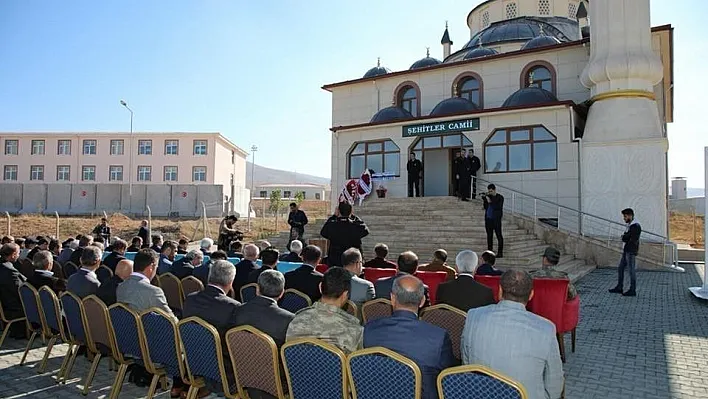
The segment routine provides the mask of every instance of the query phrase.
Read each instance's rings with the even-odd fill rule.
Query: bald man
[[[133,271],[133,261],[127,259],[123,259],[118,262],[115,269],[115,273],[109,281],[100,286],[96,294],[105,304],[107,306],[111,306],[117,302],[116,293],[118,285],[128,278]]]
[[[400,354],[414,361],[419,367],[422,373],[423,390],[422,399],[434,399],[438,398],[436,383],[438,374],[444,369],[460,363],[459,359],[455,359],[452,349],[452,342],[446,330],[418,319],[418,310],[424,306],[426,301],[424,284],[417,277],[407,274],[396,278],[393,283],[390,297],[393,307],[393,312],[391,317],[374,320],[366,325],[364,331],[364,348],[382,346]]]

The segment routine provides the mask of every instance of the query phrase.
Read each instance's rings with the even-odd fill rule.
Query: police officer
[[[458,197],[463,201],[469,201],[470,186],[471,180],[470,164],[467,158],[465,151],[461,149],[460,154],[461,156],[457,165],[456,166],[456,176],[458,179]]]
[[[413,192],[415,188],[415,196],[420,198],[420,181],[422,177],[423,169],[422,162],[416,159],[416,156],[414,152],[411,152],[409,156],[409,160],[407,164],[408,180],[408,197],[413,197]]]
[[[453,193],[456,197],[460,198],[460,191],[461,177],[465,174],[464,170],[466,169],[465,165],[465,161],[462,157],[462,152],[459,150],[455,152],[455,157],[453,161],[452,169],[453,173]]]
[[[470,181],[472,192],[472,199],[476,199],[476,195],[477,187],[476,188],[477,181],[477,172],[481,167],[481,163],[479,158],[474,155],[474,149],[469,149],[467,156],[468,164],[470,171],[470,175],[471,181]]]
[[[338,206],[336,214],[328,219],[321,230],[320,235],[329,240],[329,248],[327,262],[328,266],[342,266],[341,259],[343,252],[350,248],[362,249],[362,238],[366,237],[369,233],[368,227],[361,219],[352,214],[352,206],[345,202],[341,202]]]

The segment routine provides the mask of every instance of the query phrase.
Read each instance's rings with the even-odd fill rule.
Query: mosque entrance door
[[[424,196],[449,196],[453,195],[452,174],[452,162],[454,155],[454,150],[462,148],[473,148],[473,143],[463,134],[458,133],[449,135],[437,136],[429,136],[419,137],[413,144],[411,151],[415,153],[417,158],[423,162],[423,177],[422,192]]]

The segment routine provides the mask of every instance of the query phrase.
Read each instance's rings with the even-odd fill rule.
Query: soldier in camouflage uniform
[[[569,277],[566,272],[556,270],[552,268],[558,264],[560,257],[560,251],[553,247],[548,247],[544,252],[542,260],[542,268],[532,272],[529,274],[534,278],[551,278],[568,279]],[[577,292],[575,287],[572,282],[568,284],[567,300],[571,300],[577,296]]]
[[[346,304],[351,286],[352,273],[340,267],[335,267],[329,269],[324,275],[321,285],[322,293],[322,299],[311,306],[298,312],[288,328],[286,338],[286,342],[294,339],[308,337],[320,339],[336,346],[346,354],[362,348],[363,334],[363,328],[360,324],[358,319],[344,311],[342,307]]]

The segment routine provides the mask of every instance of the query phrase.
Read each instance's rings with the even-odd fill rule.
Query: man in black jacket
[[[103,301],[106,306],[111,306],[117,302],[117,289],[120,284],[130,276],[133,271],[133,261],[126,259],[124,259],[117,263],[115,270],[115,274],[106,282],[100,286],[96,292],[96,295]]]
[[[466,164],[465,160],[462,156],[462,152],[458,149],[455,153],[455,157],[452,164],[453,182],[453,196],[460,198],[461,194],[461,189],[462,179],[465,173],[466,168]]]
[[[47,286],[53,290],[57,294],[66,290],[66,280],[60,278],[52,273],[53,263],[53,255],[48,251],[39,251],[33,258],[32,262],[35,269],[33,274],[28,277],[28,281],[34,288],[38,290],[43,286]]]
[[[111,269],[111,271],[115,273],[116,267],[119,262],[125,259],[125,253],[127,249],[127,242],[121,239],[116,239],[113,245],[113,251],[108,254],[102,262],[106,266]]]
[[[260,273],[257,279],[259,295],[255,298],[242,305],[236,312],[236,325],[250,325],[262,331],[271,337],[275,342],[279,349],[285,341],[287,329],[295,315],[288,311],[279,307],[277,303],[284,293],[285,279],[281,272],[267,268]]]
[[[483,203],[483,207],[485,211],[485,227],[487,235],[488,250],[493,251],[493,235],[496,234],[498,245],[498,250],[496,254],[496,258],[503,258],[503,246],[502,223],[504,201],[504,197],[496,192],[496,186],[493,184],[489,184],[487,193],[482,195]]]
[[[239,262],[235,267],[236,271],[235,277],[233,281],[233,287],[236,298],[241,300],[240,290],[244,285],[248,284],[248,277],[251,272],[258,269],[257,261],[259,256],[259,247],[253,244],[247,244],[244,248],[244,259]]]
[[[302,241],[304,233],[304,226],[308,224],[308,219],[304,211],[299,209],[297,203],[293,202],[289,204],[290,211],[288,217],[288,224],[291,228],[290,241],[297,239],[298,240]]]
[[[638,253],[640,236],[642,231],[640,224],[634,218],[634,211],[630,208],[622,210],[623,219],[627,225],[626,230],[622,237],[622,241],[625,243],[621,260],[619,264],[618,273],[618,281],[617,286],[608,291],[612,293],[622,293],[623,296],[636,296],[636,257]],[[625,269],[629,269],[630,279],[630,287],[628,291],[623,292],[623,286]]]
[[[423,166],[421,161],[416,159],[416,156],[414,152],[411,152],[409,156],[409,161],[407,162],[408,184],[408,197],[413,197],[414,191],[416,197],[420,197],[420,181],[423,176]]]
[[[5,317],[9,320],[17,318],[24,317],[24,313],[18,291],[19,287],[26,281],[26,277],[19,272],[13,265],[19,258],[20,250],[19,245],[12,243],[4,244],[0,249],[0,300]],[[21,322],[13,323],[10,333],[11,337],[20,339],[25,336],[25,323]]]
[[[199,250],[195,249],[187,253],[184,257],[180,259],[175,261],[172,265],[171,269],[171,273],[176,276],[180,280],[188,276],[192,276],[195,268],[200,267],[203,263],[203,253]]]
[[[341,257],[344,251],[350,248],[354,248],[359,249],[362,253],[362,244],[361,240],[369,234],[368,228],[364,222],[357,217],[352,215],[352,206],[344,201],[338,204],[338,213],[328,219],[321,230],[320,235],[329,240],[328,266],[341,266]]]
[[[470,182],[472,193],[472,199],[476,199],[477,186],[476,188],[477,180],[477,172],[481,167],[481,163],[478,157],[474,155],[474,149],[469,149],[468,152],[467,158],[470,174]]]
[[[296,269],[289,272],[285,273],[285,289],[295,289],[309,296],[313,303],[320,299],[322,295],[320,289],[320,285],[323,278],[323,274],[316,271],[315,269],[321,258],[322,253],[319,247],[313,245],[309,245],[302,251],[302,256],[304,261],[303,265]]]

